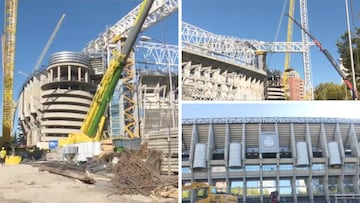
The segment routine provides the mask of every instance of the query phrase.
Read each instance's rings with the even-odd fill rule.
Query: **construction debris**
[[[48,172],[64,176],[80,180],[85,183],[92,184],[96,183],[94,182],[96,181],[92,178],[87,176],[85,172],[80,172],[72,170],[71,171],[69,170],[58,169],[54,167],[41,166],[39,169],[41,171],[48,171]]]
[[[153,149],[155,150],[162,151],[161,163],[160,170],[160,174],[165,175],[177,175],[178,173],[178,128],[171,128],[173,129],[168,129],[150,132],[143,137],[143,142],[146,143],[149,149]]]

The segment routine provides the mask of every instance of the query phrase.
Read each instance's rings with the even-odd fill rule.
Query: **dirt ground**
[[[98,182],[92,185],[86,184],[80,181],[47,172],[48,171],[39,171],[37,167],[30,166],[30,165],[21,164],[19,165],[13,165],[4,167],[0,166],[0,202],[5,203],[40,203],[85,203],[111,203],[115,202],[130,203],[141,203],[164,202],[174,203],[178,200],[165,200],[157,201],[150,197],[146,197],[141,195],[116,195],[118,194],[109,195],[116,191],[116,189],[110,187],[103,182]]]

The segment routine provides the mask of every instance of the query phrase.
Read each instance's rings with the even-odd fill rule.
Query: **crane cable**
[[[287,0],[284,0],[284,1],[280,17],[277,27],[276,33],[274,39],[273,43],[274,42],[277,42],[278,41],[278,37],[280,32],[280,30],[284,16],[285,16],[285,10],[287,6]],[[272,53],[273,52],[270,52],[270,56],[268,61],[267,64],[270,64],[271,63]]]

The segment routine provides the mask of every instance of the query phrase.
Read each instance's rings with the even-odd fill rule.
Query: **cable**
[[[274,40],[274,42],[277,42],[278,41],[278,37],[280,32],[280,30],[282,23],[285,13],[285,10],[287,6],[287,0],[284,0],[282,11],[280,17],[277,28]],[[272,54],[270,51],[270,56],[268,61],[267,64],[270,64],[271,62]]]

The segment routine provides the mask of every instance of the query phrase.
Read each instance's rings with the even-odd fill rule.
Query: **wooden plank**
[[[92,184],[96,183],[94,182],[96,181],[92,178],[87,176],[84,172],[82,173],[74,171],[67,170],[63,170],[51,167],[43,166],[42,166],[38,169],[41,171],[48,171],[48,172],[60,175],[71,178],[77,179],[85,183]]]

